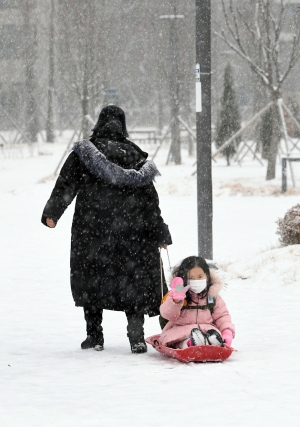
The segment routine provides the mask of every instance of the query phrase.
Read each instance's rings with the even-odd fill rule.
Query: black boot
[[[212,329],[206,332],[207,342],[208,340],[209,345],[212,345],[224,347],[224,341],[222,338],[222,337],[216,330]]]
[[[127,335],[129,339],[132,353],[138,354],[147,352],[147,346],[144,339],[144,330],[143,326],[144,322],[144,312],[129,312],[125,311],[128,320],[128,324],[127,329],[128,333]]]
[[[84,314],[86,322],[87,337],[86,340],[81,343],[81,348],[84,349],[94,348],[96,350],[100,351],[104,349],[104,341],[102,323],[103,314],[103,310],[98,308],[94,306],[84,306]]]
[[[137,354],[143,353],[147,352],[147,346],[144,340],[143,341],[135,344],[131,344],[131,349],[132,353]]]
[[[86,339],[86,340],[81,343],[81,348],[84,349],[94,348],[95,350],[100,351],[104,350],[103,341],[100,340],[96,337],[95,337],[88,335]]]

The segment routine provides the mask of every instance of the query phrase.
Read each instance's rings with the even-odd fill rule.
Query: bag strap
[[[187,305],[182,307],[181,310],[197,309],[204,310],[209,309],[212,314],[216,303],[216,299],[214,297],[208,296],[207,299],[207,303],[206,305],[198,306],[200,305],[191,306]]]

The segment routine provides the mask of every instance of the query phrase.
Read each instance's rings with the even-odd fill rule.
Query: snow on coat
[[[207,332],[210,329],[214,329],[221,333],[226,329],[230,329],[235,335],[235,327],[231,321],[231,317],[224,301],[219,295],[222,285],[221,281],[215,273],[211,270],[211,276],[213,284],[209,290],[209,295],[216,298],[216,303],[212,313],[211,313],[209,309],[193,309],[181,310],[183,306],[183,302],[175,303],[170,295],[161,306],[160,309],[161,316],[169,321],[162,331],[160,338],[160,343],[163,345],[168,345],[180,342],[188,338],[193,328],[198,328],[200,327],[203,332]],[[206,305],[206,298],[199,298],[198,294],[193,294],[193,302],[189,303],[189,305],[197,305],[201,306]]]
[[[71,289],[76,306],[82,306],[92,304],[105,309],[124,311],[141,311],[151,316],[159,314],[161,286],[159,252],[159,246],[172,243],[168,227],[163,221],[159,207],[158,195],[152,182],[158,172],[154,163],[145,161],[144,157],[135,150],[133,143],[113,142],[103,139],[92,142],[86,141],[78,142],[63,166],[55,186],[43,212],[42,221],[45,225],[48,217],[57,222],[72,200],[77,196],[72,228],[71,247]],[[167,288],[164,282],[165,292]],[[124,163],[124,167],[119,165]]]

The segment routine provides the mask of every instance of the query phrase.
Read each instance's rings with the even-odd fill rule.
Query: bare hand
[[[162,245],[161,248],[167,249],[168,245]]]
[[[46,221],[47,226],[51,228],[53,228],[57,225],[56,224],[51,218],[47,218]]]

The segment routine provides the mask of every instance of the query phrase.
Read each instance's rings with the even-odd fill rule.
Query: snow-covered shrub
[[[297,204],[287,211],[284,217],[277,220],[278,228],[276,234],[280,235],[280,242],[285,245],[289,245],[300,244],[300,204]]]

